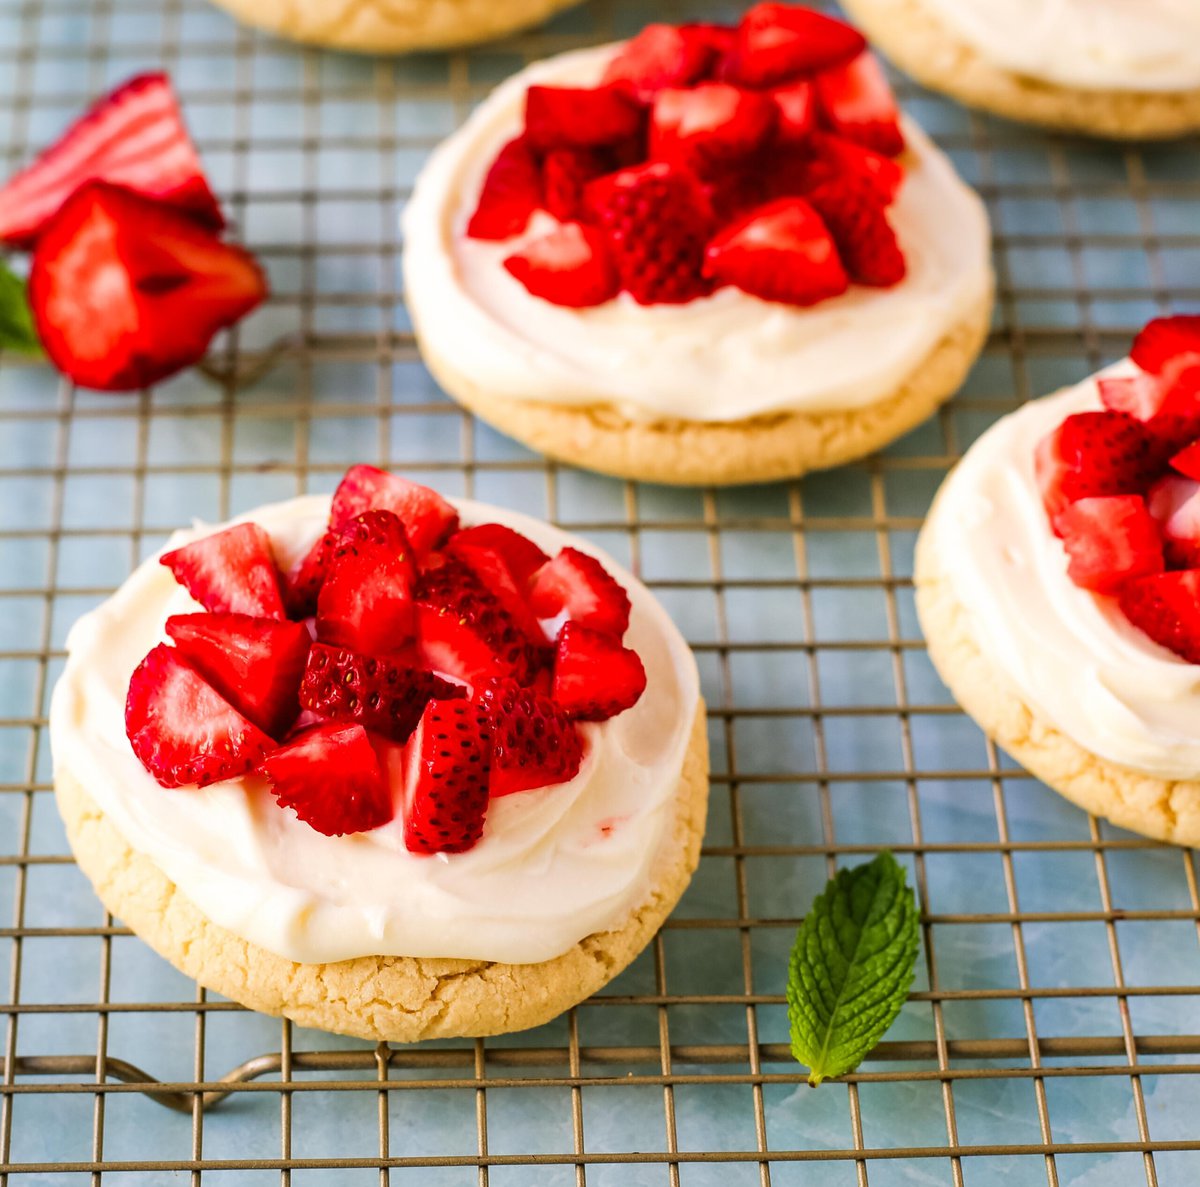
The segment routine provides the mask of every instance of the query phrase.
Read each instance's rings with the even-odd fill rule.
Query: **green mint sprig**
[[[36,355],[41,353],[40,342],[34,325],[27,298],[25,282],[0,261],[0,350]]]

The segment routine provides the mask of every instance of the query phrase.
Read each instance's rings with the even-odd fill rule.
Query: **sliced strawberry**
[[[492,731],[492,763],[490,787],[491,797],[497,797],[571,780],[579,771],[583,754],[583,743],[575,727],[555,702],[536,690],[521,686],[511,679],[498,679],[488,683],[482,690],[482,700],[489,713]]]
[[[1151,319],[1135,338],[1129,356],[1142,370],[1154,375],[1175,379],[1183,371],[1200,365],[1200,315],[1179,315]]]
[[[886,208],[871,184],[852,177],[846,177],[840,180],[828,182],[809,193],[806,198],[832,236],[845,271],[853,282],[874,287],[892,287],[904,279],[907,270],[905,258],[893,229],[888,222]]]
[[[330,724],[310,728],[267,756],[258,768],[271,784],[273,793],[281,807],[292,809],[301,820],[328,837],[369,831],[388,823],[394,816],[392,795],[368,735],[360,725]]]
[[[705,246],[715,226],[712,208],[698,181],[687,171],[671,163],[660,162],[619,171],[589,185],[586,201],[598,225],[606,232],[621,285],[641,304],[684,303],[707,294],[711,287],[702,275]]]
[[[1170,464],[1172,468],[1181,474],[1193,479],[1200,480],[1200,441],[1194,441],[1170,458]]]
[[[680,30],[698,43],[707,46],[714,56],[713,72],[723,69],[724,60],[732,53],[737,39],[737,27],[733,25],[709,22],[686,22],[678,26]]]
[[[380,509],[389,511],[400,518],[417,561],[438,546],[457,527],[458,516],[453,506],[432,489],[369,465],[360,464],[350,467],[333,495],[330,522],[332,528],[338,528],[368,510]]]
[[[189,137],[168,75],[157,72],[137,75],[100,100],[29,166],[12,176],[0,190],[0,240],[16,247],[29,247],[71,194],[86,182],[96,179],[120,185],[175,207],[216,231],[225,224],[220,208],[208,184],[195,149]]]
[[[538,619],[529,606],[527,591],[529,578],[523,566],[519,574],[514,571],[504,549],[489,544],[487,534],[460,532],[449,541],[445,553],[466,565],[486,589],[496,598],[518,628],[530,642],[543,647],[547,641]],[[548,559],[535,545],[530,545],[542,560],[534,566],[534,571]]]
[[[816,94],[813,82],[808,80],[798,80],[770,90],[769,94],[777,109],[776,124],[776,138],[780,143],[795,144],[807,143],[816,126]]]
[[[568,620],[558,634],[553,674],[552,696],[567,715],[578,720],[601,721],[619,714],[636,703],[646,687],[646,673],[638,653],[625,647],[613,635],[590,629]]]
[[[575,308],[589,307],[605,303],[617,295],[620,285],[609,247],[607,236],[600,230],[575,222],[567,222],[537,238],[503,261],[505,269],[533,295],[560,306]]]
[[[782,3],[760,3],[747,10],[738,26],[736,38],[726,65],[726,74],[734,81],[753,87],[770,87],[847,63],[865,51],[867,41],[857,30],[841,21],[807,8]]]
[[[326,575],[327,563],[326,549],[328,537],[323,533],[305,555],[282,578],[281,585],[284,604],[289,618],[297,620],[314,617],[317,611],[318,596]]]
[[[283,619],[285,615],[270,539],[266,531],[258,524],[242,523],[204,537],[161,555],[160,561],[205,609],[217,613],[236,613],[265,618]]]
[[[1102,378],[1097,381],[1098,392],[1102,403],[1109,410],[1125,413],[1141,421],[1148,421],[1158,414],[1167,396],[1167,389],[1159,377],[1143,372],[1131,376],[1109,377]]]
[[[74,192],[40,234],[30,270],[29,299],[40,339],[54,365],[77,384],[99,390],[130,390],[148,386],[200,360],[216,333],[241,319],[263,301],[268,291],[262,271],[248,251],[220,241],[185,212],[104,182],[90,182]]]
[[[609,633],[621,639],[629,624],[630,602],[626,592],[597,559],[574,548],[568,547],[563,549],[535,575],[530,591],[530,607],[539,619],[549,619],[565,613],[569,619],[591,629]]]
[[[814,132],[809,141],[809,148],[813,156],[812,183],[818,184],[850,174],[860,178],[874,185],[885,204],[890,204],[896,198],[904,179],[904,167],[892,158],[864,145],[824,132]]]
[[[1115,593],[1128,579],[1162,572],[1165,568],[1162,539],[1158,524],[1147,509],[1146,500],[1137,495],[1084,497],[1071,504],[1055,518],[1054,529],[1060,537],[1069,558],[1068,575],[1075,585],[1100,593]]]
[[[650,129],[650,155],[652,159],[675,161],[706,175],[725,166],[731,161],[747,158],[763,145],[775,126],[778,109],[770,96],[743,90],[726,83],[710,82],[688,89],[668,88],[659,92],[654,101]]]
[[[639,135],[643,129],[645,117],[643,108],[622,83],[592,88],[579,88],[532,85],[526,92],[525,115],[525,135],[534,151],[543,152],[558,148],[591,148],[613,144]]]
[[[486,176],[476,208],[467,225],[467,236],[474,239],[502,241],[524,232],[529,219],[541,202],[541,177],[537,160],[525,137],[519,137],[504,145]]]
[[[180,657],[197,672],[236,709],[271,737],[283,738],[299,713],[298,690],[311,642],[307,628],[301,623],[282,622],[245,615],[209,613],[170,616],[165,627]]]
[[[1200,569],[1159,574],[1130,581],[1122,587],[1120,594],[1120,608],[1131,623],[1160,645],[1192,664],[1200,664]]]
[[[413,555],[403,525],[397,516],[386,510],[369,510],[330,533],[327,573],[318,597],[317,636],[322,642],[335,643],[369,655],[400,651],[413,637],[415,629],[413,599],[416,571]]]
[[[424,711],[409,748],[409,766],[404,807],[404,835],[406,848],[413,853],[458,853],[472,848],[482,837],[488,804],[492,754],[491,726],[489,710],[479,702],[458,699],[448,701],[432,700]]]
[[[272,745],[271,739],[220,695],[170,647],[161,643],[150,651],[131,676],[125,708],[126,733],[137,758],[162,787],[205,786],[250,772]]]
[[[708,276],[763,299],[804,306],[844,293],[849,282],[831,234],[812,206],[802,198],[783,198],[748,213],[716,236],[708,246],[705,266]]]
[[[542,207],[562,223],[578,220],[584,212],[584,198],[587,184],[609,171],[611,167],[611,154],[599,150],[562,148],[550,151],[545,156],[541,165]]]
[[[863,53],[846,64],[820,74],[816,81],[818,106],[821,116],[831,131],[847,140],[863,145],[894,158],[905,150],[905,141],[900,126],[900,113],[885,74],[877,59],[871,53]]]
[[[650,23],[620,50],[609,64],[602,78],[602,84],[625,83],[642,102],[649,103],[660,90],[669,87],[687,87],[702,80],[716,61],[718,51],[713,39],[705,30],[694,27]]]
[[[1146,499],[1150,515],[1161,525],[1167,566],[1177,569],[1200,568],[1200,483],[1192,479],[1168,473],[1152,486]]]
[[[479,688],[489,679],[513,675],[517,667],[502,660],[483,637],[450,609],[419,602],[416,606],[416,637],[414,652],[418,665],[473,691]]]
[[[520,533],[504,525],[493,523],[487,523],[460,530],[452,540],[456,547],[486,548],[500,555],[520,588],[524,590],[535,572],[550,559],[536,544]]]

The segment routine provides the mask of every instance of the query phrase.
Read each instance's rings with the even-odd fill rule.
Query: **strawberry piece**
[[[1097,382],[1099,397],[1104,407],[1110,410],[1125,413],[1141,421],[1149,421],[1159,413],[1167,396],[1167,390],[1159,377],[1143,372],[1130,376],[1100,378]]]
[[[629,624],[630,602],[625,590],[607,571],[597,559],[574,548],[565,547],[535,575],[530,591],[529,602],[534,613],[540,619],[550,619],[564,613],[571,620],[591,629],[622,637]]]
[[[850,284],[831,234],[813,207],[801,198],[783,198],[748,213],[714,238],[707,248],[706,271],[713,278],[766,300],[805,306],[842,294]]]
[[[1200,315],[1179,315],[1151,319],[1135,338],[1130,351],[1130,357],[1142,370],[1158,376],[1175,379],[1184,371],[1200,365]]]
[[[392,657],[363,655],[347,649],[315,642],[309,652],[299,691],[300,704],[320,717],[358,724],[395,742],[404,742],[411,734],[431,698],[449,699],[459,695],[459,690],[431,673],[411,666]]]
[[[816,126],[816,95],[814,84],[808,80],[800,80],[778,87],[772,88],[769,94],[776,107],[775,133],[778,142],[791,145],[807,143]]]
[[[826,183],[807,195],[807,200],[820,217],[833,239],[842,263],[852,282],[876,287],[893,287],[906,276],[906,261],[893,229],[888,221],[885,207],[872,184],[847,177],[841,180]]]
[[[587,190],[587,204],[599,226],[606,232],[622,287],[640,304],[685,303],[709,293],[711,287],[702,275],[705,246],[714,228],[713,211],[698,181],[688,172],[671,163],[659,162],[620,171],[592,183]]]
[[[750,156],[764,143],[774,128],[778,109],[770,96],[740,89],[726,83],[710,82],[688,89],[669,88],[660,91],[654,101],[650,129],[650,157],[659,160],[673,160],[697,171],[713,171],[730,161]]]
[[[1176,569],[1200,568],[1200,482],[1184,477],[1168,474],[1152,486],[1146,499],[1150,515],[1161,525],[1167,566]]]
[[[264,619],[242,614],[207,613],[170,616],[166,623],[166,633],[175,642],[177,654],[237,710],[267,734],[276,739],[284,736],[299,714],[298,689],[310,647],[310,634],[303,624]]]
[[[388,823],[395,816],[391,792],[366,731],[360,725],[324,724],[308,729],[266,757],[258,769],[271,782],[271,790],[281,807],[293,809],[299,819],[323,835],[332,836],[365,832]]]
[[[504,145],[486,175],[476,208],[467,225],[467,236],[474,239],[501,241],[523,233],[530,218],[541,202],[541,177],[537,160],[524,137],[519,137]]]
[[[254,767],[272,745],[272,740],[221,696],[167,644],[159,644],[148,653],[131,676],[125,708],[126,733],[136,757],[161,786],[169,788],[193,785],[202,787],[242,775]]]
[[[422,716],[410,747],[404,811],[404,840],[409,852],[427,854],[464,852],[481,840],[489,799],[492,747],[490,714],[482,703],[460,700],[430,701]]]
[[[583,754],[583,743],[574,725],[556,703],[543,694],[509,679],[496,679],[482,689],[482,700],[488,711],[492,730],[492,761],[490,791],[492,798],[572,780],[579,771]]]
[[[580,308],[603,304],[616,296],[620,286],[605,234],[600,230],[570,221],[528,243],[521,250],[503,260],[504,266],[532,295],[560,306]]]
[[[518,576],[503,549],[488,543],[488,533],[460,532],[448,542],[445,553],[466,565],[484,587],[494,595],[519,630],[534,644],[544,646],[547,641],[539,621],[530,608],[526,593],[531,573],[523,565]],[[534,545],[530,545],[540,559],[533,566],[533,572],[549,559]],[[501,525],[482,525],[486,527],[498,527]],[[530,543],[518,537],[525,545]]]
[[[1120,608],[1131,623],[1157,643],[1193,665],[1200,662],[1200,615],[1196,612],[1200,602],[1200,570],[1193,569],[1144,577],[1127,582],[1120,591]]]
[[[489,549],[501,557],[520,588],[525,589],[535,572],[550,559],[536,544],[520,533],[504,525],[493,523],[485,523],[461,530],[452,538],[455,548],[473,547]]]
[[[613,635],[593,630],[568,620],[558,634],[553,674],[552,696],[567,715],[578,720],[600,721],[610,718],[633,706],[645,690],[646,674],[638,653],[625,647]]]
[[[283,600],[289,618],[298,620],[316,616],[320,589],[324,581],[327,569],[327,537],[324,533],[290,571],[282,576],[281,585]]]
[[[40,339],[54,365],[77,384],[98,390],[121,391],[146,387],[200,360],[218,331],[234,324],[261,303],[267,294],[265,277],[253,257],[241,248],[220,242],[211,232],[174,207],[103,182],[90,182],[74,192],[40,234],[30,270],[29,301]]]
[[[1142,424],[1124,413],[1097,411],[1071,414],[1037,445],[1034,460],[1035,474],[1046,510],[1052,523],[1068,504],[1084,497],[1143,493],[1156,476],[1161,465],[1160,452],[1151,436]]]
[[[215,613],[235,613],[264,618],[283,619],[285,615],[270,539],[266,531],[256,523],[242,523],[204,537],[162,555],[159,560],[204,608]]]
[[[367,511],[378,509],[390,511],[400,519],[415,556],[419,560],[441,544],[457,526],[458,516],[453,506],[432,489],[368,465],[360,464],[350,467],[333,495],[330,524],[335,529]]]
[[[696,43],[709,47],[714,59],[712,70],[714,74],[722,69],[724,61],[732,52],[737,39],[737,27],[732,25],[709,22],[686,22],[677,27]]]
[[[368,510],[329,534],[327,572],[318,597],[317,636],[323,642],[339,644],[365,654],[384,654],[402,649],[414,636],[413,590],[416,580],[415,563],[402,520],[389,510]]]
[[[1170,458],[1170,464],[1172,468],[1181,474],[1193,479],[1200,480],[1200,441],[1194,441]]]
[[[532,85],[526,92],[525,115],[525,135],[534,152],[544,152],[557,148],[592,148],[613,144],[639,135],[644,130],[644,109],[621,83],[593,88],[578,88]]]
[[[215,231],[223,227],[225,219],[205,177],[198,155],[189,137],[168,75],[157,72],[135,76],[101,99],[65,131],[61,138],[0,188],[0,240],[14,247],[29,248],[65,201],[87,181],[100,180],[119,185],[175,207]]]
[[[747,10],[738,26],[734,43],[726,63],[725,73],[731,80],[750,87],[766,88],[839,66],[859,56],[866,48],[867,42],[859,32],[848,24],[810,9],[782,3],[760,3]]]
[[[905,143],[899,120],[899,110],[884,72],[877,59],[871,53],[863,53],[846,64],[820,74],[816,81],[819,113],[832,132],[848,140],[863,145],[894,158],[904,151]]]
[[[587,184],[609,171],[610,164],[605,155],[596,150],[563,148],[548,152],[542,162],[542,207],[562,223],[578,220],[584,212],[584,198]]]
[[[849,174],[873,184],[886,206],[895,199],[904,180],[904,167],[892,158],[871,148],[825,132],[815,132],[810,139],[809,146],[813,156],[813,185]]]
[[[1054,527],[1069,557],[1068,576],[1078,586],[1100,593],[1115,593],[1127,579],[1163,572],[1165,566],[1162,541],[1158,524],[1147,509],[1146,500],[1136,495],[1090,497],[1076,500],[1055,518]]]
[[[602,84],[625,83],[643,103],[649,103],[659,91],[669,87],[688,87],[702,80],[714,64],[719,51],[711,35],[705,30],[697,27],[650,24],[624,46],[610,62],[602,78]]]

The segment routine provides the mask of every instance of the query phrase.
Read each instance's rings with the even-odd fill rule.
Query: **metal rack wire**
[[[468,418],[438,392],[417,358],[399,290],[397,214],[423,155],[491,85],[528,59],[635,30],[648,16],[635,0],[587,4],[545,29],[467,53],[386,62],[321,55],[244,32],[199,0],[0,0],[0,170],[16,167],[93,93],[144,66],[172,69],[216,187],[274,279],[271,304],[218,348],[207,368],[130,399],[75,392],[40,365],[0,358],[0,919],[0,1101],[0,1185],[214,1183],[655,1185],[1193,1183],[1200,1172],[1200,889],[1192,853],[1152,845],[1076,812],[1005,759],[960,714],[928,666],[912,609],[911,546],[934,487],[968,442],[999,414],[1118,355],[1148,315],[1200,301],[1199,166],[1194,143],[1137,150],[1062,140],[977,116],[901,83],[902,96],[986,197],[994,220],[1001,299],[988,349],[962,394],[936,418],[881,455],[832,474],[755,490],[677,491],[610,481],[548,464]],[[264,1019],[194,988],[103,912],[71,861],[53,805],[44,718],[67,627],[173,527],[334,483],[345,465],[365,458],[566,524],[637,565],[687,633],[702,664],[714,754],[711,822],[700,870],[681,908],[635,966],[590,1002],[538,1031],[497,1039],[376,1048]],[[923,914],[924,961],[914,994],[888,1039],[855,1075],[811,1093],[788,1053],[782,990],[791,932],[829,872],[886,844],[911,867]],[[729,16],[728,6],[664,2],[665,16]]]

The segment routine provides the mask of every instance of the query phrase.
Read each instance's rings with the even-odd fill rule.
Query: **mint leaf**
[[[26,354],[41,354],[41,348],[27,300],[25,283],[0,260],[0,349]]]
[[[905,871],[886,850],[869,863],[839,871],[817,898],[798,932],[789,963],[787,992],[793,1056],[810,1069],[809,1084],[815,1087],[825,1079],[852,1071],[881,1039],[901,1009],[913,979],[919,944],[919,921],[913,892],[906,884]]]

